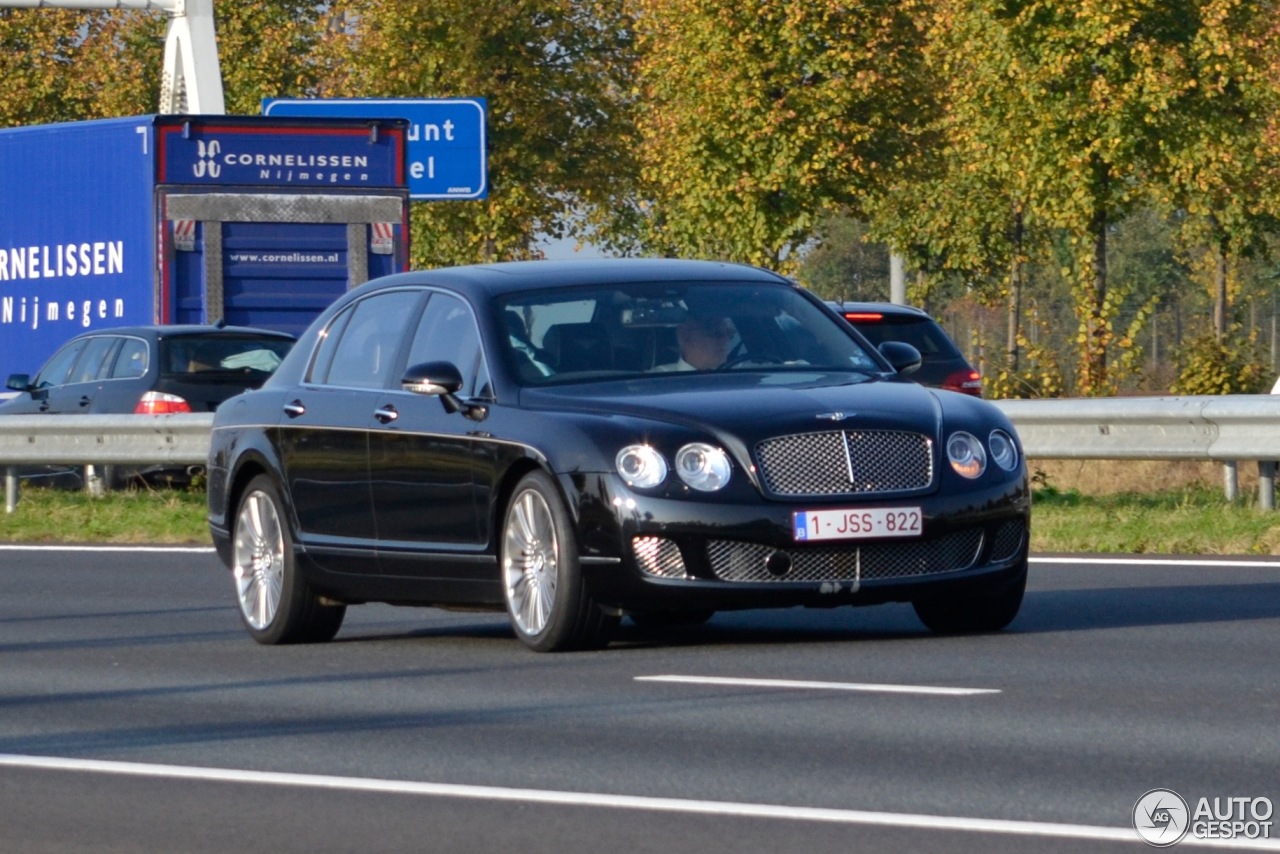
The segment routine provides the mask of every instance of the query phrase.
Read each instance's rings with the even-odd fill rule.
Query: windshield
[[[497,305],[506,325],[505,355],[527,385],[540,385],[636,374],[660,375],[677,372],[806,370],[876,372],[883,370],[874,357],[834,320],[793,288],[785,285],[712,283],[605,286],[518,294]]]

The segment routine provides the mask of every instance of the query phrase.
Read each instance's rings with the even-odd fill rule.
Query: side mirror
[[[28,374],[13,374],[8,377],[5,387],[9,390],[21,392],[28,392],[32,390],[30,382],[30,378]]]
[[[414,393],[435,396],[453,395],[463,387],[463,381],[459,369],[451,362],[430,362],[415,365],[408,368],[401,380],[401,389]]]
[[[413,365],[407,369],[401,380],[401,389],[413,393],[439,397],[446,412],[451,413],[461,412],[467,418],[474,421],[483,421],[488,416],[488,408],[483,405],[464,402],[455,395],[463,386],[463,380],[459,370],[453,363],[440,361]]]
[[[894,341],[885,341],[879,345],[878,349],[881,354],[899,374],[906,375],[912,373],[920,367],[922,360],[920,352],[913,346],[904,342]]]

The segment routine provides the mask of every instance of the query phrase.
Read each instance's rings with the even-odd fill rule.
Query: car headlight
[[[693,489],[705,492],[711,492],[721,489],[728,483],[731,473],[731,465],[727,455],[721,448],[701,443],[692,443],[684,446],[678,451],[675,460],[675,468],[681,480]]]
[[[986,453],[980,441],[972,434],[962,431],[957,431],[951,435],[947,442],[946,450],[950,462],[953,469],[962,476],[971,479],[977,478],[984,472],[986,465]]]
[[[625,482],[630,486],[638,488],[649,488],[657,486],[665,479],[668,469],[666,461],[660,453],[648,445],[629,445],[618,452],[615,461],[616,469]]]
[[[997,429],[991,432],[988,441],[992,461],[1001,469],[1011,472],[1018,466],[1018,454],[1015,442],[1009,434],[1002,430]]]

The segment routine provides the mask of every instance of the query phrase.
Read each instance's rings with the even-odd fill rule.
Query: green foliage
[[[1174,394],[1189,395],[1214,395],[1263,393],[1269,391],[1272,378],[1269,367],[1258,355],[1258,345],[1255,336],[1244,334],[1237,325],[1222,339],[1211,333],[1196,338],[1178,354],[1179,374],[1171,389]]]
[[[1025,336],[1019,335],[1018,344],[1022,355],[1017,371],[1005,366],[995,372],[994,376],[989,373],[984,377],[984,396],[990,399],[1058,398],[1066,393],[1066,382],[1063,370],[1056,354],[1051,347],[1040,344],[1032,344]]]
[[[718,258],[792,268],[824,212],[842,205],[858,207],[862,189],[901,154],[920,107],[918,0],[860,0],[808,3],[768,0],[746,4],[731,0],[635,0],[638,59],[636,89],[647,108],[638,116],[641,193],[646,205],[646,245],[651,251]]]
[[[797,275],[798,279],[822,298],[840,301],[869,301],[886,300],[889,296],[889,253],[886,246],[869,240],[867,225],[851,216],[827,216],[820,229],[820,239],[803,253]]]
[[[323,13],[324,5],[306,0],[218,0],[214,7],[227,113],[253,115],[259,113],[262,99],[269,97],[307,97],[315,95],[322,70],[315,61],[314,54],[325,32],[324,26],[328,19]]]
[[[155,37],[163,32],[162,17],[145,13],[35,9],[31,10],[0,10],[0,76],[6,83],[0,90],[0,127],[7,127],[154,112],[158,98],[162,45]]]
[[[1032,551],[1121,553],[1126,554],[1275,554],[1280,543],[1280,516],[1273,512],[1260,512],[1256,506],[1226,504],[1220,490],[1191,488],[1163,492],[1086,496],[1074,490],[1058,491],[1050,487],[1033,490]]]
[[[490,195],[484,202],[416,203],[413,212],[413,265],[421,267],[535,256],[538,237],[588,236],[610,248],[627,248],[634,228],[634,142],[630,122],[631,27],[622,0],[571,2],[567,0],[341,0],[332,4],[332,14],[346,23],[323,45],[328,69],[320,94],[345,97],[487,97],[489,110],[487,134]]]
[[[414,203],[414,266],[537,256],[541,239],[572,237],[614,253],[697,255],[778,266],[831,298],[885,298],[889,246],[908,259],[912,298],[939,312],[960,298],[987,311],[972,338],[1007,325],[995,307],[1009,299],[1022,353],[1018,366],[988,373],[988,391],[1009,395],[1105,394],[1143,382],[1159,344],[1199,334],[1216,302],[1224,319],[1272,303],[1276,282],[1265,252],[1280,231],[1280,39],[1275,38],[1276,3],[1245,0],[838,0],[735,2],[724,0],[220,0],[214,8],[228,111],[254,114],[263,96],[487,97],[491,195],[487,201]],[[0,127],[153,112],[158,104],[165,14],[122,10],[0,9]],[[1213,387],[1241,387],[1240,368],[1219,353],[1196,358],[1236,376]],[[1004,353],[1009,332],[975,350]]]
[[[114,10],[89,12],[37,9],[18,12],[0,11],[0,72],[9,83],[0,94],[0,125],[20,125],[155,113],[160,97],[166,17],[163,13]],[[215,7],[215,22],[227,112],[257,115],[263,97],[313,94],[321,70],[313,53],[323,31],[320,6],[307,0],[219,0]]]
[[[0,514],[0,542],[105,542],[128,543],[209,543],[206,498],[203,488],[176,489],[136,487],[112,492],[100,498],[81,491],[23,486],[14,514]]]

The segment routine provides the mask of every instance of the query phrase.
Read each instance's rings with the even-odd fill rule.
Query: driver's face
[[[698,370],[712,370],[721,366],[727,359],[737,330],[729,317],[719,317],[706,319],[690,319],[681,324],[677,329],[677,339],[683,359]]]

